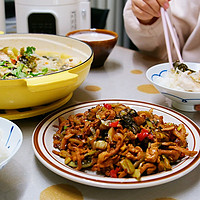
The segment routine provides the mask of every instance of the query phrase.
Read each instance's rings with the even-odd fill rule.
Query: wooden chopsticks
[[[168,60],[169,62],[171,67],[173,67],[173,63],[171,49],[170,47],[169,34],[167,34],[170,32],[174,45],[178,58],[181,63],[183,63],[183,60],[181,55],[179,49],[176,38],[169,16],[167,12],[164,8],[161,7],[161,15],[162,21],[164,32],[166,45],[168,56]],[[169,32],[168,31],[169,28]]]

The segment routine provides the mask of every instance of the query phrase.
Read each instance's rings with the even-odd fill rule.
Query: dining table
[[[186,112],[177,110],[171,106],[171,101],[158,92],[158,91],[147,79],[145,74],[149,67],[164,61],[144,55],[137,51],[116,45],[110,54],[103,66],[97,68],[91,67],[87,77],[80,87],[75,90],[70,100],[60,107],[54,110],[37,115],[32,115],[17,119],[18,114],[16,111],[16,119],[10,119],[19,126],[23,134],[23,142],[19,150],[15,155],[0,172],[0,200],[61,200],[66,199],[75,200],[73,199],[82,200],[143,200],[199,200],[200,196],[200,165],[196,166],[192,171],[171,181],[165,183],[139,188],[116,188],[99,187],[85,184],[72,180],[70,180],[57,174],[52,170],[48,169],[35,155],[32,143],[32,138],[34,131],[38,125],[44,118],[58,110],[62,110],[81,103],[99,100],[125,100],[147,102],[174,110],[188,117],[198,126],[200,126],[200,112]]]

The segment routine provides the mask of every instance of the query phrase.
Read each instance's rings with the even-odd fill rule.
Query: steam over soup
[[[25,48],[23,47],[19,50],[13,47],[4,47],[4,48],[0,50],[0,79],[12,79],[29,77],[33,77],[47,74],[72,68],[76,66],[81,63],[81,60],[76,57],[71,57],[67,55],[55,53],[56,52],[37,51],[36,53],[36,48],[31,46]]]

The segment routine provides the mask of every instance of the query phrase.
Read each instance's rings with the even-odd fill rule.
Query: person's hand
[[[132,10],[134,14],[142,24],[148,25],[153,23],[159,18],[161,14],[160,13],[160,7],[162,7],[165,9],[167,9],[169,7],[169,3],[168,0],[132,0]]]

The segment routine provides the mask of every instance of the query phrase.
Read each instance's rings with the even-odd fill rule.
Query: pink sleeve
[[[128,0],[124,8],[124,12],[123,13],[125,29],[127,34],[134,44],[138,47],[140,51],[151,56],[157,57],[163,59],[163,60],[167,60],[167,55],[166,51],[165,42],[163,31],[161,18],[151,25],[142,25],[134,15],[131,9],[131,0]]]

